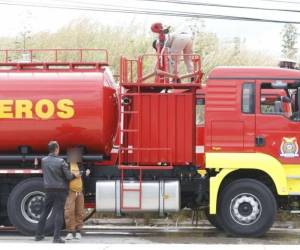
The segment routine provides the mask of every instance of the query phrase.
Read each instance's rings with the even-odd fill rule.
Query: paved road
[[[198,228],[184,227],[179,228],[173,227],[168,228],[154,227],[119,227],[117,230],[115,226],[111,227],[113,228],[100,226],[96,228],[93,226],[92,228],[86,227],[84,236],[81,242],[75,241],[71,241],[70,244],[91,243],[111,245],[112,244],[154,244],[159,243],[166,244],[210,244],[250,244],[269,245],[267,244],[278,245],[286,244],[293,245],[300,245],[300,229],[273,229],[268,232],[267,235],[261,238],[245,238],[229,237],[212,227],[202,227]],[[3,243],[29,243],[38,244],[34,242],[32,237],[26,237],[14,232],[0,232],[0,245]],[[50,243],[52,239],[47,237],[42,243]]]

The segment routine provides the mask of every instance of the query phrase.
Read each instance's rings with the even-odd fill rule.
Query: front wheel
[[[222,227],[228,234],[235,235],[257,237],[264,235],[270,228],[274,222],[277,211],[277,206],[275,198],[273,194],[268,187],[259,181],[247,178],[234,181],[226,186],[224,190],[220,194],[220,202],[218,208],[218,218],[222,223]]]

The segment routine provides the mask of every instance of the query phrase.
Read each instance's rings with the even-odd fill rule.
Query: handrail
[[[135,59],[128,59],[124,57],[121,57],[120,66],[120,84],[148,84],[150,83],[145,81],[155,75],[155,79],[149,84],[167,84],[171,83],[171,79],[181,79],[194,78],[195,80],[190,82],[196,84],[200,84],[203,75],[201,67],[201,59],[199,55],[195,54],[186,54],[182,55],[178,54],[172,54],[173,60],[175,56],[175,64],[173,61],[173,70],[170,66],[172,63],[169,54],[165,54],[161,55],[157,54],[144,54]],[[193,67],[193,71],[187,74],[179,75],[179,71],[176,66],[183,60],[182,57],[184,56],[191,56]],[[145,60],[149,58],[156,59],[153,65],[153,71],[145,75],[144,74],[144,70]],[[165,68],[161,68],[160,62],[166,63]],[[136,64],[136,70],[133,70],[134,63]]]
[[[46,63],[65,63],[67,62],[72,63],[97,62],[103,64],[108,64],[108,51],[105,49],[87,48],[89,49],[28,49],[24,50],[20,49],[0,49],[0,62],[2,64],[15,62],[30,63],[37,62],[33,60],[37,56],[43,56],[47,55],[53,57],[52,61],[50,60],[40,61]],[[85,55],[89,52],[93,52],[93,55],[99,55],[99,53],[104,60],[94,60],[96,61],[86,60],[89,56]],[[65,55],[71,55],[72,52],[74,57],[74,55],[79,59],[73,60],[69,58],[62,60],[61,60],[60,56]],[[17,55],[23,55],[23,56],[27,55],[29,57],[24,60],[24,58],[16,58],[17,61],[12,60],[11,56],[15,56]],[[4,55],[4,60],[1,60],[1,55]]]

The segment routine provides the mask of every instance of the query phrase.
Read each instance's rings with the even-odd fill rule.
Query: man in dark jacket
[[[54,219],[54,236],[53,243],[65,243],[65,241],[61,239],[61,231],[64,221],[64,216],[63,218],[65,201],[68,193],[68,182],[73,179],[77,177],[76,174],[71,173],[67,164],[63,159],[58,157],[59,153],[59,144],[55,141],[50,141],[48,145],[49,152],[48,156],[43,158],[41,164],[42,164],[43,176],[45,192],[45,196],[44,209],[38,224],[36,234],[35,240],[39,241],[44,239],[44,231],[47,218],[52,210],[53,215]]]

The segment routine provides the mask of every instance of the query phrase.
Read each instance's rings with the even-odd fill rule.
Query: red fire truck
[[[108,66],[107,51],[86,49],[70,50],[54,50],[4,51],[0,52],[0,125],[0,223],[6,225],[11,223],[23,234],[33,234],[41,212],[44,196],[40,159],[47,154],[47,143],[51,140],[56,140],[61,144],[62,157],[66,158],[66,149],[76,146],[81,149],[83,167],[91,169],[91,175],[85,181],[85,192],[86,206],[100,212],[113,212],[120,216],[133,212],[157,212],[162,216],[168,213],[177,212],[184,208],[204,209],[210,222],[218,228],[230,234],[245,236],[262,236],[272,225],[278,210],[287,210],[295,213],[299,212],[300,182],[300,163],[298,141],[300,137],[300,71],[291,69],[256,67],[217,67],[209,73],[206,80],[202,81],[201,63],[199,55],[191,55],[194,67],[193,77],[174,82],[168,69],[168,55],[143,55],[134,60],[120,58],[120,85],[116,85]],[[145,62],[151,58],[155,63],[155,76],[145,80]],[[47,224],[47,231],[53,227],[53,219],[50,214]],[[16,59],[25,53],[27,61]]]

